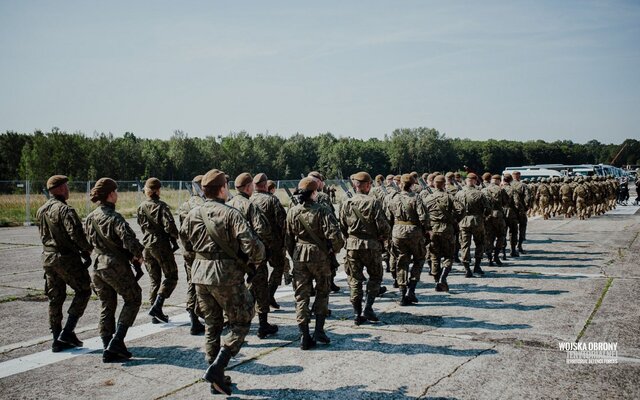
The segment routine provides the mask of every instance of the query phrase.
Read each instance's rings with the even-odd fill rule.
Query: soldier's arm
[[[331,212],[331,211],[324,207],[321,207],[320,210],[323,223],[324,237],[331,242],[334,253],[338,253],[344,245],[344,238],[341,231],[338,223],[335,217]]]
[[[424,202],[419,199],[417,199],[416,204],[416,209],[422,228],[425,233],[431,231],[431,226],[430,221],[429,214],[424,204]]]
[[[179,233],[179,237],[182,244],[186,252],[193,252],[193,246],[190,240],[190,234],[191,236],[190,227],[190,218],[188,214],[182,222]]]
[[[144,232],[144,227],[143,225],[146,219],[146,215],[145,214],[142,210],[143,205],[141,204],[140,204],[137,209],[136,212],[136,219],[138,224]]]
[[[285,229],[286,221],[286,213],[283,206],[282,205],[278,199],[277,199],[274,195],[272,199],[273,201],[273,205],[275,213],[275,219],[279,229],[283,230]]]
[[[293,228],[293,216],[294,210],[292,207],[287,214],[286,219],[285,237],[284,240],[286,249],[289,255],[293,258],[295,247],[295,236]]]
[[[114,231],[120,239],[124,248],[132,254],[134,258],[142,258],[142,254],[144,247],[138,240],[134,232],[130,226],[122,216],[118,215],[114,220]]]
[[[379,238],[386,239],[390,236],[391,232],[391,227],[389,223],[383,210],[382,204],[379,200],[375,200],[374,202],[372,211],[378,231]]]
[[[346,212],[347,205],[349,202],[348,200],[340,207],[339,214],[339,223],[340,229],[344,236],[344,237],[348,237],[348,224]]]
[[[73,208],[68,208],[65,213],[63,220],[63,224],[66,231],[74,245],[81,251],[91,252],[93,250],[93,246],[88,242],[87,238],[83,229],[81,221],[76,212]]]
[[[236,238],[241,250],[248,258],[248,262],[252,264],[260,264],[266,257],[265,248],[263,243],[254,232],[239,211],[234,210],[230,214],[230,225],[232,236]]]
[[[272,232],[267,218],[265,214],[253,203],[249,203],[249,215],[251,219],[254,229],[258,236],[265,244],[271,242],[272,238]]]
[[[164,231],[173,239],[177,239],[179,234],[176,225],[174,218],[169,207],[166,203],[162,203],[161,209],[160,210],[162,223]]]

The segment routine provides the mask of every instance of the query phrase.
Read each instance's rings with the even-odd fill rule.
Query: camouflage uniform
[[[45,293],[49,300],[49,324],[55,343],[62,331],[63,305],[66,298],[66,286],[69,285],[75,293],[68,311],[69,319],[76,321],[83,315],[91,295],[90,285],[91,281],[87,268],[83,263],[81,253],[85,251],[85,257],[93,248],[86,239],[81,222],[74,208],[68,205],[63,197],[53,197],[37,210],[36,218],[39,222],[38,228],[43,246],[42,260],[44,269]]]
[[[536,199],[538,204],[538,208],[544,219],[548,219],[550,216],[551,210],[550,212],[552,198],[552,194],[551,189],[549,185],[545,178],[538,187],[536,195]]]
[[[506,236],[506,225],[504,213],[504,209],[508,207],[509,197],[503,188],[496,184],[492,183],[485,188],[483,192],[489,201],[491,210],[490,214],[486,217],[485,224],[485,248],[491,264],[495,260],[498,265],[502,264],[499,258],[499,252],[504,247]]]
[[[517,211],[518,229],[518,252],[524,252],[522,247],[523,243],[526,239],[526,232],[528,220],[528,205],[530,201],[530,191],[527,185],[515,179],[511,183],[515,192],[519,199]]]
[[[195,258],[195,254],[194,252],[183,250],[184,265],[187,281],[187,298],[186,307],[187,311],[193,312],[199,316],[202,316],[198,306],[195,286],[191,280],[191,271],[193,262]],[[201,196],[193,195],[181,205],[178,211],[179,215],[179,222],[181,227],[188,214],[191,210],[204,204],[204,201]]]
[[[584,220],[587,215],[587,205],[586,201],[588,194],[586,187],[581,179],[578,184],[575,188],[573,192],[573,199],[575,203],[576,207],[576,213],[580,220]]]
[[[518,242],[518,211],[521,207],[520,198],[510,183],[505,182],[503,188],[507,194],[509,199],[508,205],[504,211],[506,225],[509,231],[511,251],[511,256],[515,257],[519,256],[516,250]]]
[[[365,267],[369,276],[367,283],[367,295],[365,316],[370,315],[374,317],[370,320],[377,320],[371,308],[379,291],[383,275],[381,252],[383,248],[381,241],[388,237],[391,229],[385,215],[380,201],[373,197],[357,192],[353,197],[344,202],[340,210],[340,228],[346,240],[346,248],[347,252],[345,264],[345,270],[348,276],[352,303],[358,322],[362,309],[362,303],[363,297],[362,284],[365,279],[363,272]],[[365,220],[360,219],[361,215]],[[353,210],[357,208],[357,212]]]
[[[137,221],[143,233],[144,254],[145,264],[150,280],[149,302],[153,304],[159,294],[165,299],[169,298],[177,285],[178,279],[178,272],[172,248],[172,241],[176,241],[178,237],[178,231],[172,214],[168,205],[154,196],[153,198],[143,201],[137,209]],[[165,279],[161,282],[163,274]]]
[[[560,192],[562,204],[562,212],[566,218],[571,218],[574,212],[573,190],[570,179],[566,178],[564,184],[560,188]]]
[[[480,264],[482,257],[485,238],[484,218],[490,213],[491,208],[489,202],[480,190],[475,186],[470,186],[466,185],[462,190],[457,192],[455,199],[459,204],[460,209],[463,210],[462,218],[459,223],[460,231],[460,239],[462,254],[462,261],[468,276],[470,272],[469,266],[470,260],[471,240],[473,239],[475,246],[475,265],[474,272],[482,274]]]
[[[265,259],[265,247],[239,211],[226,205],[219,199],[207,199],[203,205],[190,211],[180,228],[180,238],[186,251],[192,252],[196,255],[192,267],[192,281],[196,288],[199,306],[203,314],[207,328],[205,335],[205,358],[211,364],[216,358],[221,348],[221,335],[223,327],[223,312],[228,318],[230,331],[222,344],[233,357],[238,353],[249,331],[254,312],[253,298],[244,283],[247,264],[237,254],[242,254],[249,263],[258,264]],[[211,237],[202,218],[202,212],[212,223],[218,238],[226,243],[234,253],[233,257],[225,252]]]
[[[426,246],[425,237],[431,229],[428,215],[423,203],[414,192],[408,192],[403,190],[397,195],[389,198],[387,216],[393,227],[392,238],[394,251],[397,255],[397,280],[402,295],[401,304],[406,305],[412,302],[418,302],[414,294],[417,283],[420,279],[423,266],[426,256]],[[409,273],[409,263],[413,264]]]
[[[99,324],[100,337],[109,338],[116,332],[115,314],[117,305],[117,295],[122,296],[124,303],[118,319],[118,325],[129,327],[133,325],[141,304],[141,289],[136,280],[130,266],[129,259],[142,257],[144,247],[137,239],[134,232],[122,216],[115,209],[115,205],[104,201],[101,205],[88,215],[84,223],[84,228],[89,242],[93,245],[98,256],[94,264],[93,282],[94,288],[102,306]],[[100,229],[101,234],[108,239],[113,246],[105,242],[95,228]]]

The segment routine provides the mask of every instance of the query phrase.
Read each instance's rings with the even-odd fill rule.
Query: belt
[[[44,251],[57,253],[58,251],[59,250],[55,247],[51,246],[43,246]]]
[[[414,223],[410,221],[406,221],[396,220],[394,223],[398,225],[416,226],[417,224]]]
[[[219,253],[204,253],[199,252],[195,253],[195,259],[204,260],[232,260],[232,258],[231,258],[225,254]]]

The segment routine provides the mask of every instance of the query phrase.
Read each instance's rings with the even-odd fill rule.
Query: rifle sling
[[[208,234],[211,238],[221,250],[231,258],[241,263],[245,264],[245,262],[218,236],[211,221],[208,217],[205,211],[204,206],[200,206],[199,209],[200,216],[204,223]]]
[[[91,221],[93,227],[97,234],[101,239],[103,243],[108,249],[109,251],[113,252],[117,256],[119,256],[128,261],[129,261],[130,257],[118,246],[110,239],[104,235],[99,226],[94,218],[92,218]]]
[[[366,219],[364,217],[360,210],[352,204],[351,203],[351,208],[358,218],[358,219],[362,221],[375,237],[376,236],[378,231],[376,226]]]
[[[328,256],[330,256],[330,252],[319,237],[313,231],[310,226],[308,222],[303,218],[302,214],[298,214],[296,218],[300,221],[304,228],[311,238],[313,243],[321,249]]]

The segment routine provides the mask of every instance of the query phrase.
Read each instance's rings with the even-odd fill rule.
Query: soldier
[[[84,227],[88,241],[93,245],[98,256],[94,264],[93,285],[96,293],[101,302],[101,312],[98,328],[104,345],[103,362],[111,362],[125,360],[132,357],[124,342],[129,327],[133,325],[141,305],[141,289],[137,282],[142,273],[140,266],[143,261],[144,246],[138,241],[132,229],[122,216],[114,209],[118,198],[117,183],[109,178],[101,178],[95,184],[90,193],[91,202],[99,203],[99,207],[92,211],[85,220]],[[123,298],[124,302],[116,327],[115,316],[117,305],[117,294]],[[130,263],[135,267],[137,277],[134,276]]]
[[[462,254],[462,261],[466,273],[465,277],[470,278],[475,273],[485,275],[480,266],[482,258],[485,236],[484,219],[490,214],[491,208],[489,202],[476,185],[477,175],[474,173],[468,173],[466,180],[466,186],[456,194],[455,199],[459,204],[463,211],[462,218],[459,223],[460,231],[460,238]],[[472,237],[475,245],[475,261],[473,273],[470,269],[470,251]]]
[[[357,326],[366,320],[377,322],[378,318],[372,308],[376,297],[379,293],[383,273],[382,266],[382,252],[384,240],[388,238],[391,229],[384,213],[381,202],[372,196],[368,196],[371,188],[371,176],[365,172],[358,172],[351,177],[356,194],[343,203],[340,209],[340,228],[346,240],[346,246],[347,253],[345,263],[351,294],[351,300],[354,310],[354,321]],[[363,315],[362,304],[363,297],[362,284],[365,279],[363,272],[365,267],[368,275],[366,304]]]
[[[511,185],[513,179],[511,173],[505,173],[503,179],[503,187],[509,198],[508,206],[506,207],[504,212],[506,224],[509,230],[511,250],[510,257],[519,257],[519,254],[516,249],[518,241],[518,211],[521,207],[520,202],[520,198]]]
[[[254,186],[251,175],[245,172],[237,176],[235,180],[235,187],[238,193],[234,198],[227,202],[228,205],[239,210],[248,222],[250,226],[264,244],[272,242],[272,235],[268,221],[263,213],[250,199],[254,191]],[[259,338],[263,339],[278,332],[278,326],[274,325],[268,323],[268,314],[270,310],[270,295],[268,283],[268,268],[266,260],[263,263],[257,266],[256,271],[250,282],[249,289],[254,298],[259,319],[259,328],[257,334]],[[270,253],[267,247],[266,254]]]
[[[571,185],[572,179],[569,177],[565,177],[563,185],[560,187],[560,191],[562,204],[562,212],[566,218],[572,218],[574,210],[573,201],[573,188]]]
[[[482,176],[482,181],[483,179],[482,185],[482,189],[486,188],[490,185],[491,185],[492,176],[490,172],[485,172]]]
[[[76,337],[75,328],[79,319],[83,315],[91,295],[90,285],[91,281],[87,269],[91,263],[90,255],[93,249],[86,239],[81,222],[74,208],[66,204],[69,197],[68,177],[62,175],[54,175],[47,180],[47,189],[52,196],[37,212],[36,217],[39,222],[38,227],[43,247],[42,258],[43,262],[45,285],[45,293],[49,300],[49,324],[53,337],[52,352],[59,352],[67,348],[83,346],[83,342]],[[68,316],[64,329],[62,328],[63,312],[63,305],[66,298],[66,288],[68,284],[75,293],[68,311]]]
[[[388,191],[393,190],[395,190],[394,183],[394,177],[396,177],[392,174],[390,174],[386,176],[385,181],[386,187]]]
[[[137,210],[137,221],[143,233],[144,254],[145,264],[150,280],[149,300],[152,305],[149,311],[153,323],[168,322],[169,318],[164,313],[162,309],[165,299],[169,298],[177,285],[178,279],[178,272],[173,252],[178,249],[177,241],[178,233],[173,216],[167,204],[160,199],[161,182],[156,178],[150,178],[145,182],[144,193],[147,199],[141,203]],[[165,279],[161,282],[162,274]]]
[[[456,180],[455,179],[455,174],[452,172],[447,172],[445,176],[446,182],[445,186],[445,190],[449,195],[455,196],[460,189]],[[455,242],[454,261],[459,264],[461,261],[459,257],[460,245],[460,241],[459,237],[460,229],[457,222],[454,225],[454,236]]]
[[[543,178],[537,190],[536,195],[536,200],[538,204],[538,208],[542,215],[545,220],[550,218],[550,203],[552,199],[552,193],[550,187],[547,182],[547,178]]]
[[[330,211],[316,202],[319,185],[318,180],[307,176],[299,182],[298,187],[299,204],[289,209],[286,219],[286,233],[285,238],[287,250],[293,261],[293,270],[295,281],[296,317],[301,336],[301,350],[307,350],[315,346],[317,341],[327,344],[331,341],[324,331],[324,325],[328,310],[328,299],[331,276],[330,258],[332,253],[338,252],[345,243],[337,221]],[[315,297],[315,310],[316,322],[313,339],[310,335],[309,328],[310,316],[309,303],[313,287],[312,280],[316,280]]]
[[[188,288],[187,291],[187,311],[189,314],[191,322],[190,335],[198,335],[205,332],[205,328],[198,318],[203,316],[197,304],[197,299],[195,287],[191,280],[191,270],[193,262],[195,258],[195,253],[184,250],[183,255]],[[181,227],[188,214],[191,210],[204,204],[203,198],[199,195],[200,187],[203,175],[198,175],[192,179],[192,196],[180,206],[178,211],[179,215],[179,222]]]
[[[582,177],[580,177],[577,182],[578,182],[577,186],[574,188],[573,195],[573,200],[575,203],[576,209],[576,213],[580,220],[584,220],[586,216],[586,200],[588,196],[588,192],[586,186],[584,185],[584,181]]]
[[[521,171],[513,171],[513,180],[512,185],[514,190],[520,199],[517,210],[518,230],[518,240],[517,249],[519,253],[526,254],[523,248],[523,243],[526,239],[526,233],[528,218],[527,214],[528,212],[528,206],[530,199],[530,192],[526,184],[521,182]]]
[[[270,194],[275,195],[276,191],[276,183],[272,180],[267,180],[267,190]]]
[[[492,266],[494,261],[499,266],[504,265],[498,256],[505,243],[506,235],[506,225],[504,213],[504,209],[508,207],[509,203],[509,198],[506,192],[500,185],[501,178],[500,175],[493,175],[491,183],[484,188],[483,192],[489,201],[491,212],[486,218],[485,228],[486,242],[486,249],[489,260],[489,265]]]
[[[211,383],[212,393],[231,395],[230,380],[224,376],[224,371],[230,359],[238,353],[249,331],[254,312],[253,299],[244,283],[245,273],[249,270],[248,263],[259,264],[265,259],[265,247],[239,210],[224,204],[228,197],[228,185],[224,172],[214,169],[207,172],[202,179],[202,186],[206,200],[203,205],[191,210],[185,219],[180,230],[180,237],[185,249],[196,254],[192,269],[192,281],[196,286],[199,305],[204,315],[206,327],[205,342],[206,361],[210,364],[202,379]],[[229,319],[229,332],[221,343],[221,335],[223,327],[223,314]]]
[[[401,177],[402,186],[399,194],[389,199],[387,211],[387,216],[393,227],[392,238],[394,251],[397,255],[397,281],[401,294],[400,305],[405,306],[419,302],[415,294],[415,289],[420,278],[426,255],[426,243],[424,239],[428,239],[431,228],[428,214],[424,207],[423,203],[411,189],[415,182],[413,176],[406,174]],[[413,264],[410,272],[409,263]]]
[[[268,177],[263,173],[259,173],[252,178],[255,186],[254,192],[250,200],[260,209],[267,219],[271,233],[271,241],[264,244],[270,251],[268,261],[273,269],[268,280],[269,298],[270,305],[275,309],[279,309],[280,305],[275,301],[275,293],[278,287],[281,283],[284,277],[286,286],[291,283],[290,264],[285,254],[284,241],[284,237],[286,213],[279,199],[268,191],[267,186]]]
[[[375,179],[378,186],[371,188],[369,194],[375,198],[379,201],[383,210],[383,216],[386,218],[386,214],[384,211],[386,209],[385,200],[390,191],[390,189],[385,186],[385,179],[383,175],[377,175]],[[387,238],[382,244],[382,262],[386,265],[385,272],[389,273],[391,272],[390,259],[390,254],[388,250],[389,246],[389,242]]]
[[[460,214],[460,206],[455,202],[454,197],[445,191],[445,177],[442,175],[437,175],[434,179],[435,191],[424,199],[424,204],[430,218],[432,231],[430,235],[429,253],[431,258],[431,273],[436,283],[436,291],[448,291],[447,277],[452,267],[452,260],[455,248],[454,233],[454,227],[456,220]]]

